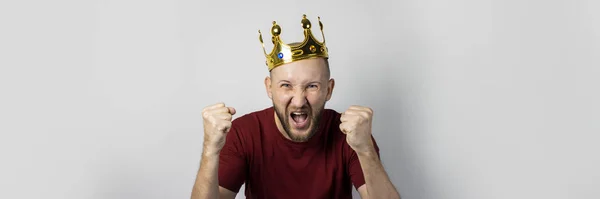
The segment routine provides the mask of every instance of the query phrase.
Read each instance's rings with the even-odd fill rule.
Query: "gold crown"
[[[320,17],[318,17],[320,29],[323,37],[323,42],[320,42],[315,39],[311,31],[311,24],[304,14],[301,23],[304,30],[305,39],[301,42],[296,44],[286,44],[280,39],[281,27],[274,21],[271,29],[272,39],[274,46],[271,53],[267,54],[263,41],[261,32],[259,29],[259,39],[262,45],[263,51],[267,60],[266,61],[269,71],[270,71],[274,68],[287,63],[310,58],[319,57],[328,58],[328,50],[325,44],[325,38],[323,32],[323,26],[320,20]]]

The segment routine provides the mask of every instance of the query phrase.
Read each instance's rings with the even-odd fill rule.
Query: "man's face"
[[[319,124],[320,118],[326,102],[330,99],[334,84],[334,80],[329,78],[329,70],[325,59],[321,58],[315,58],[297,61],[279,66],[271,71],[271,76],[265,79],[265,84],[269,97],[272,99],[277,117],[276,122],[279,128],[292,140],[298,142],[304,142],[314,135]]]

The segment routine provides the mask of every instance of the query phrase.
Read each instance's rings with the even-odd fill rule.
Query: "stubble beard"
[[[316,113],[312,108],[312,106],[308,105],[308,110],[309,108],[311,114],[311,118],[309,126],[308,134],[304,135],[296,135],[290,132],[292,128],[289,119],[290,112],[286,108],[283,112],[274,104],[273,104],[277,116],[282,124],[281,124],[285,131],[284,133],[294,142],[305,142],[309,140],[316,132],[320,124],[321,114],[322,110],[324,110],[324,105],[318,109]]]

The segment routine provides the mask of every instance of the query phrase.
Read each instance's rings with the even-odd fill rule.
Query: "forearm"
[[[192,199],[209,199],[219,198],[218,172],[219,160],[219,153],[215,153],[207,152],[204,149],[202,156],[200,166],[193,189],[192,194]]]
[[[362,153],[357,154],[361,165],[365,180],[368,196],[369,199],[376,199],[383,198],[387,199],[400,198],[400,196],[393,184],[391,182],[385,171],[375,150],[373,149],[368,152]]]

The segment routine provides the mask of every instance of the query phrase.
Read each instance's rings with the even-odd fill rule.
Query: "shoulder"
[[[269,112],[273,113],[272,112],[271,108],[265,108],[265,109],[252,112],[241,116],[237,118],[232,121],[232,126],[226,137],[226,141],[225,145],[231,145],[236,147],[240,151],[245,151],[245,153],[249,153],[253,150],[254,146],[260,146],[259,142],[262,134],[265,128],[268,128],[268,118]]]
[[[345,142],[346,136],[341,131],[339,127],[341,123],[340,119],[342,114],[332,109],[324,109],[322,113],[322,117],[321,118],[320,123],[322,130],[323,131],[327,134],[329,139],[328,140],[338,143],[344,144]]]
[[[241,116],[233,120],[232,123],[233,126],[242,127],[246,128],[256,126],[257,128],[260,124],[269,119],[269,114],[273,118],[272,114],[268,113],[273,113],[273,109],[274,108],[270,107],[264,109],[255,111]]]
[[[328,119],[326,120],[331,120],[331,122],[335,122],[339,123],[340,121],[341,113],[337,112],[336,110],[330,109],[324,109],[323,112],[323,118]]]

